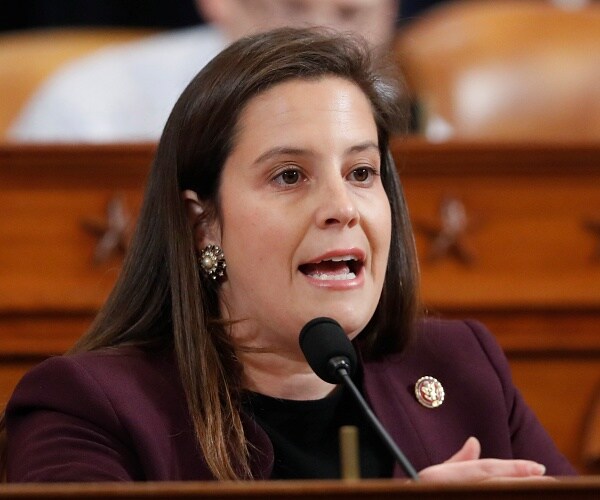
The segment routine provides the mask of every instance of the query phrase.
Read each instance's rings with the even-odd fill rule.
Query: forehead
[[[298,78],[284,81],[273,86],[249,99],[241,111],[236,124],[235,143],[240,140],[241,136],[250,135],[256,136],[260,131],[267,132],[276,137],[309,132],[317,133],[334,129],[338,125],[343,128],[339,132],[358,132],[376,137],[377,132],[371,103],[366,95],[355,83],[336,76],[326,76],[316,79],[302,79]]]

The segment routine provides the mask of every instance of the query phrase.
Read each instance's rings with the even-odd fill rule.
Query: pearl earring
[[[198,259],[200,267],[205,275],[206,276],[214,280],[224,277],[225,274],[226,264],[223,251],[218,245],[207,245],[200,253],[200,255]]]

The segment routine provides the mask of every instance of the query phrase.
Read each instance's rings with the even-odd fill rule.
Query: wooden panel
[[[111,189],[99,188],[94,190],[76,189],[61,189],[57,187],[48,192],[36,192],[26,189],[3,193],[0,206],[5,215],[0,221],[0,245],[3,249],[0,259],[0,293],[4,294],[3,307],[12,311],[41,309],[46,310],[64,309],[66,305],[72,310],[95,310],[103,302],[117,275],[122,260],[118,257],[100,266],[92,265],[94,248],[98,238],[84,230],[84,221],[104,221],[107,203],[115,193]],[[137,191],[121,189],[119,193],[123,194],[128,205],[136,206],[138,199]],[[31,228],[26,233],[22,228]]]
[[[520,148],[504,145],[472,145],[461,144],[426,146],[421,143],[398,141],[393,145],[413,222],[422,263],[422,284],[424,301],[431,307],[460,310],[478,308],[574,308],[600,310],[600,260],[595,255],[600,245],[600,237],[585,226],[588,221],[600,221],[600,148],[581,146],[551,148],[537,145]],[[475,256],[475,262],[469,267],[450,257],[434,263],[424,259],[430,243],[418,229],[419,225],[435,225],[439,219],[438,212],[441,200],[449,194],[464,202],[471,226],[463,241]]]
[[[462,319],[466,318],[478,320],[483,323],[493,332],[505,351],[512,355],[528,355],[556,353],[567,356],[581,353],[586,355],[600,356],[600,313],[596,310],[581,311],[576,309],[552,309],[548,310],[530,309],[498,309],[481,310],[464,308],[460,309],[455,308],[441,311],[429,312],[432,316]]]
[[[113,284],[119,269],[121,260],[119,256],[99,266],[93,265],[93,252],[98,239],[83,228],[86,222],[105,223],[107,204],[115,196],[121,196],[132,215],[136,214],[139,206],[143,184],[149,165],[152,151],[151,147],[94,149],[82,147],[74,154],[65,153],[65,149],[49,147],[29,149],[15,147],[0,151],[0,288],[0,311],[60,311],[93,313],[103,302]]]
[[[21,358],[31,356],[44,357],[63,353],[69,349],[73,344],[87,329],[92,322],[95,311],[80,314],[64,312],[34,312],[6,313],[0,314],[0,359],[16,357]]]
[[[534,411],[559,448],[581,472],[591,472],[600,473],[598,469],[590,470],[582,457],[582,442],[585,438],[586,419],[596,392],[600,389],[600,355],[594,358],[564,359],[557,357],[536,357],[519,356],[510,359],[515,384],[521,391],[525,399]]]
[[[485,307],[501,304],[507,307],[524,306],[548,307],[577,306],[587,307],[600,305],[600,264],[593,259],[597,243],[592,233],[586,230],[585,221],[600,217],[600,177],[596,178],[597,186],[586,176],[573,179],[559,176],[498,178],[483,175],[469,176],[413,178],[405,176],[404,184],[414,221],[436,221],[438,205],[444,196],[451,194],[463,202],[472,220],[473,228],[465,237],[465,243],[472,251],[475,257],[473,265],[468,267],[455,260],[431,263],[425,261],[422,266],[424,295],[429,303],[445,307]],[[425,255],[429,243],[423,235],[417,231],[417,243],[421,255]]]

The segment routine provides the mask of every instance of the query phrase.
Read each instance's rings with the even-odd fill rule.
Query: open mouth
[[[356,278],[359,274],[364,265],[363,261],[352,255],[333,257],[314,263],[301,264],[298,269],[304,274],[314,279],[323,281],[336,280],[351,280]]]

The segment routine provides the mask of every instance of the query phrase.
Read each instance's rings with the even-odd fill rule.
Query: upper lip
[[[330,261],[353,260],[360,262],[364,262],[366,257],[366,252],[360,249],[356,248],[351,248],[349,249],[338,249],[329,251],[321,255],[301,264],[317,264],[324,261]]]

